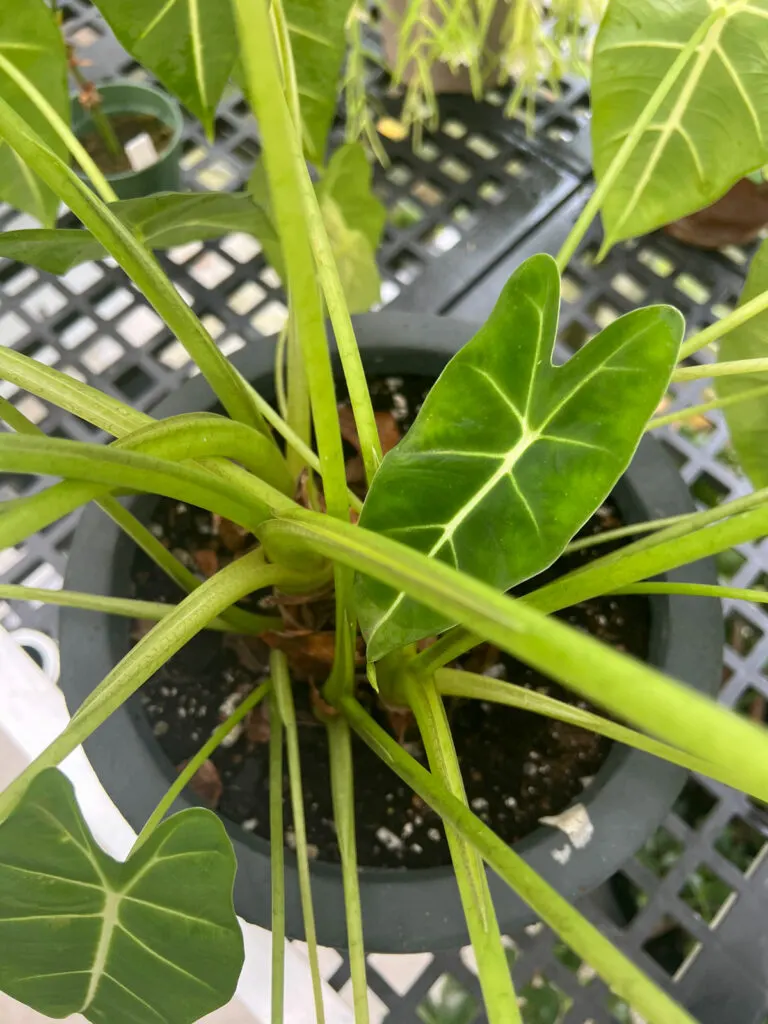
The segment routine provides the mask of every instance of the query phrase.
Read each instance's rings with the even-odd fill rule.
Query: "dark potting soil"
[[[587,731],[521,710],[449,697],[446,703],[471,808],[510,844],[536,829],[541,817],[559,813],[575,802],[604,762],[612,744]],[[143,709],[161,749],[178,770],[245,695],[267,676],[268,646],[261,640],[207,631],[197,636],[146,683],[140,692]],[[364,744],[353,737],[358,856],[363,866],[418,868],[450,864],[450,856],[442,822]],[[269,838],[268,779],[269,718],[262,704],[214,755],[204,778],[197,775],[197,794],[247,831]],[[304,796],[310,854],[324,861],[339,861],[329,782],[329,760],[325,728],[314,714],[312,682],[322,687],[322,651],[319,660],[308,659],[307,681],[294,684],[300,736]],[[239,529],[205,511],[164,499],[158,503],[150,525],[158,537],[202,579],[226,564],[253,541]],[[644,659],[648,652],[649,610],[647,599],[633,595],[592,599],[557,615],[615,648]],[[485,644],[463,658],[463,667],[495,676],[586,709],[590,706],[562,689],[556,682]],[[426,389],[423,377],[373,382],[372,391],[377,412],[390,413],[402,431],[411,424]],[[409,716],[390,715],[379,703],[361,671],[357,694],[373,716],[401,741],[410,754],[427,763],[417,730]],[[176,603],[181,596],[176,586],[141,552],[136,553],[132,574],[136,598]],[[310,628],[316,636],[333,628],[333,602],[329,594],[307,606],[285,606],[293,626]],[[583,565],[619,546],[607,544],[569,554],[536,578],[537,585]],[[592,536],[622,523],[615,505],[610,499],[581,530],[579,536]],[[283,784],[287,846],[295,845],[286,770]],[[355,464],[355,448],[346,440],[348,466]],[[259,602],[254,596],[243,606],[256,611]],[[136,639],[146,628],[146,623],[133,624]]]
[[[115,114],[108,117],[122,147],[142,133],[148,134],[152,140],[158,157],[162,156],[171,141],[173,129],[152,115],[140,114]],[[96,129],[92,129],[79,135],[79,140],[101,171],[106,174],[114,174],[132,171],[131,165],[123,150],[117,156],[111,152],[102,136]]]

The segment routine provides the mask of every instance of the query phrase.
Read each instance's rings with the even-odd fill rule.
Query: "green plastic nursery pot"
[[[138,198],[161,192],[178,191],[180,187],[180,161],[182,141],[183,119],[179,105],[173,98],[153,87],[130,82],[117,82],[99,86],[103,112],[108,116],[120,114],[140,114],[153,116],[172,130],[172,137],[155,164],[143,170],[106,174],[106,178],[120,199]],[[74,98],[72,108],[72,127],[75,134],[80,137],[95,127],[89,112]]]
[[[687,774],[684,769],[616,743],[580,800],[595,830],[589,842],[563,858],[564,833],[542,824],[513,848],[567,899],[577,900],[609,879],[656,830],[680,793]],[[397,953],[455,949],[467,942],[466,924],[452,867],[415,869],[361,867],[359,873],[366,948],[370,952]],[[85,741],[85,750],[109,795],[135,829],[139,831],[178,773],[153,734],[139,697],[135,695]],[[353,318],[363,363],[369,378],[415,376],[435,380],[449,359],[475,334],[475,327],[448,318],[386,311]],[[661,595],[650,598],[649,663],[703,693],[715,693],[722,673],[722,613],[718,602],[682,595]],[[67,608],[60,613],[61,688],[73,712],[131,647],[130,622],[126,618]],[[132,597],[130,572],[136,549],[117,525],[92,505],[85,512],[76,531],[67,566],[65,588],[90,593]],[[612,495],[625,521],[634,522],[691,512],[695,508],[686,485],[661,444],[647,434]],[[270,842],[224,818],[239,861],[234,894],[236,910],[249,922],[270,927]],[[347,937],[340,866],[315,860],[311,866],[318,939],[323,946],[345,947]],[[236,354],[232,363],[268,400],[274,397],[273,348],[266,344],[252,344]],[[158,418],[216,408],[216,399],[200,375],[186,382],[153,410]],[[492,871],[488,877],[502,932],[511,935],[533,920],[532,913]],[[287,933],[292,939],[304,937],[295,853],[287,849],[285,866]],[[717,578],[711,559],[672,571],[663,578],[676,582],[715,583]],[[127,505],[146,523],[158,501],[151,496],[132,496]],[[194,794],[186,790],[173,807],[177,811],[199,803]]]

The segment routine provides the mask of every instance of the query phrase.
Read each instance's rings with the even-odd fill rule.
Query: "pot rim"
[[[569,844],[564,832],[542,826],[512,847],[567,899],[577,899],[609,878],[642,844],[664,818],[685,782],[686,770],[616,744],[580,801],[586,806],[595,829],[594,837],[583,849],[572,849],[565,865],[553,856]],[[367,952],[416,952],[458,947],[466,941],[466,928],[453,870],[449,867],[419,869],[359,868]],[[139,830],[175,775],[135,698],[119,708],[85,743],[85,749],[104,787],[134,828]],[[694,597],[665,595],[651,598],[651,630],[648,663],[701,691],[714,694],[719,683],[722,663],[722,615],[719,603]],[[475,332],[475,326],[442,317],[386,311],[352,318],[368,375],[433,375]],[[73,609],[60,610],[62,668],[61,689],[74,710],[129,648],[129,620]],[[613,494],[628,521],[674,515],[694,509],[688,489],[660,443],[646,435]],[[95,506],[88,507],[75,532],[64,584],[67,589],[114,594],[116,580],[122,579],[126,593],[133,546]],[[269,842],[222,818],[238,855],[235,907],[247,921],[270,927]],[[346,938],[340,866],[313,861],[311,867],[319,940],[325,946],[344,947]],[[206,381],[197,375],[152,410],[161,417],[215,406],[215,399]],[[490,871],[489,881],[503,934],[518,929],[534,919],[529,909]],[[273,345],[266,341],[250,345],[236,354],[232,362],[248,380],[268,382],[272,376]],[[294,855],[286,851],[286,932],[292,937],[304,937]],[[715,583],[713,560],[704,560],[671,572],[662,578],[680,582]],[[174,811],[199,804],[185,793],[174,805]],[[145,496],[130,500],[131,507],[144,502],[147,512],[156,499]]]
[[[152,112],[157,119],[171,129],[173,133],[165,149],[158,155],[158,159],[149,166],[140,170],[130,170],[104,174],[105,179],[111,183],[119,183],[147,173],[161,167],[168,161],[174,158],[183,135],[184,120],[179,104],[175,98],[165,91],[155,86],[126,79],[116,79],[96,86],[100,95],[108,99],[111,92],[117,89],[127,89],[140,94],[149,94],[162,101],[168,116],[164,117],[158,112]],[[90,116],[83,110],[82,123],[76,127],[76,123],[79,119],[78,111],[83,109],[77,103],[77,95],[73,93],[70,98],[72,105],[72,124],[75,135],[87,122]],[[126,113],[141,112],[126,109]]]

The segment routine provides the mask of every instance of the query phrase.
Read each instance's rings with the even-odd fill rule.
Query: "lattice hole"
[[[716,557],[716,562],[718,574],[726,580],[732,580],[740,571],[747,561],[745,556],[735,549],[730,549],[720,552]]]
[[[700,943],[673,917],[665,915],[658,923],[653,933],[643,945],[644,951],[669,975],[674,976],[687,960],[695,954],[700,947]]]
[[[738,654],[743,657],[747,657],[764,634],[753,622],[738,611],[734,609],[727,616],[725,622],[725,638],[730,647]]]
[[[669,277],[675,270],[675,264],[664,254],[653,248],[647,247],[643,247],[638,254],[638,259],[640,263],[647,267],[655,274],[660,277],[665,278]]]
[[[689,875],[679,893],[680,898],[700,917],[712,926],[734,900],[734,889],[726,883],[707,864],[700,864],[696,870]]]
[[[689,779],[674,806],[675,813],[692,829],[698,829],[708,817],[719,801],[712,794],[693,778]]]
[[[766,841],[765,837],[742,818],[734,815],[728,822],[721,833],[715,841],[714,846],[718,853],[729,861],[743,873],[748,873],[754,862],[763,849]]]
[[[574,1001],[543,974],[537,973],[528,985],[518,991],[518,998],[525,1024],[561,1024]]]
[[[712,507],[719,504],[728,497],[729,491],[728,487],[709,472],[703,471],[692,484],[690,489],[694,496],[705,505]]]
[[[648,903],[648,894],[639,886],[624,871],[619,871],[610,878],[610,887],[623,925],[629,924]]]
[[[424,211],[418,204],[407,197],[400,197],[389,212],[389,219],[393,226],[402,230],[407,229],[419,223],[423,220],[425,215]]]
[[[472,1024],[481,1009],[477,1000],[454,976],[447,973],[440,976],[432,986],[416,1012],[419,1019],[425,1024]]]
[[[672,835],[664,826],[658,828],[654,834],[646,843],[636,855],[638,861],[659,877],[665,876],[678,860],[684,849],[683,844]]]

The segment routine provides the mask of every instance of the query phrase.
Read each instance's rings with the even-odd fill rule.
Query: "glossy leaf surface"
[[[56,1018],[80,1011],[94,1024],[190,1024],[227,1002],[234,992],[243,961],[242,937],[231,902],[236,859],[223,827],[214,813],[201,809],[186,810],[167,819],[125,864],[117,863],[95,844],[81,815],[69,780],[55,768],[39,774],[0,829],[0,990],[45,1014]]]
[[[202,123],[208,135],[212,137],[214,112],[226,85],[235,60],[236,42],[233,12],[229,0],[96,0],[96,5],[122,45],[138,62],[157,77]]]
[[[768,394],[731,404],[723,410],[730,431],[731,439],[742,467],[756,488],[768,487]],[[768,311],[753,317],[744,324],[724,336],[718,344],[718,361],[727,361],[768,357]],[[768,373],[714,377],[715,392],[719,398],[744,395],[758,387],[768,385]],[[764,242],[752,262],[740,302],[741,305],[768,290],[768,242]]]
[[[67,83],[66,56],[62,36],[49,7],[41,0],[25,0],[21,3],[3,3],[0,12],[0,96],[9,103],[61,159],[67,159],[67,149],[29,94],[30,90],[39,94],[68,125],[70,117]],[[48,224],[54,223],[58,206],[58,199],[20,159],[6,142],[0,139],[0,199]]]
[[[326,142],[336,108],[340,84],[340,75],[346,47],[345,24],[352,4],[350,0],[284,0],[283,4],[289,31],[295,67],[301,114],[304,128],[304,146],[307,159],[318,165],[323,165]]]
[[[768,0],[736,1],[723,5],[724,15],[714,20],[696,51],[692,54],[605,200],[603,215],[608,243],[645,233],[704,207],[723,195],[738,179],[768,162]],[[660,83],[693,34],[711,16],[716,5],[704,0],[611,0],[596,41],[592,75],[592,133],[595,174],[599,182]]]
[[[245,193],[166,193],[148,197],[122,201],[111,205],[111,209],[152,249],[164,249],[194,241],[218,238],[229,232],[248,232],[265,244],[276,243],[274,229],[268,217]],[[0,233],[0,255],[26,263],[55,274],[63,274],[82,262],[104,258],[106,250],[88,231],[77,229],[34,229]]]
[[[384,459],[364,505],[360,523],[504,590],[548,567],[608,494],[632,458],[646,423],[664,393],[677,356],[683,328],[682,316],[671,307],[659,306],[634,311],[612,323],[562,366],[551,364],[561,294],[556,264],[548,255],[529,258],[508,281],[490,318],[473,339],[452,359],[432,389],[408,435]],[[371,660],[452,625],[451,620],[368,578],[357,579],[358,609]]]

